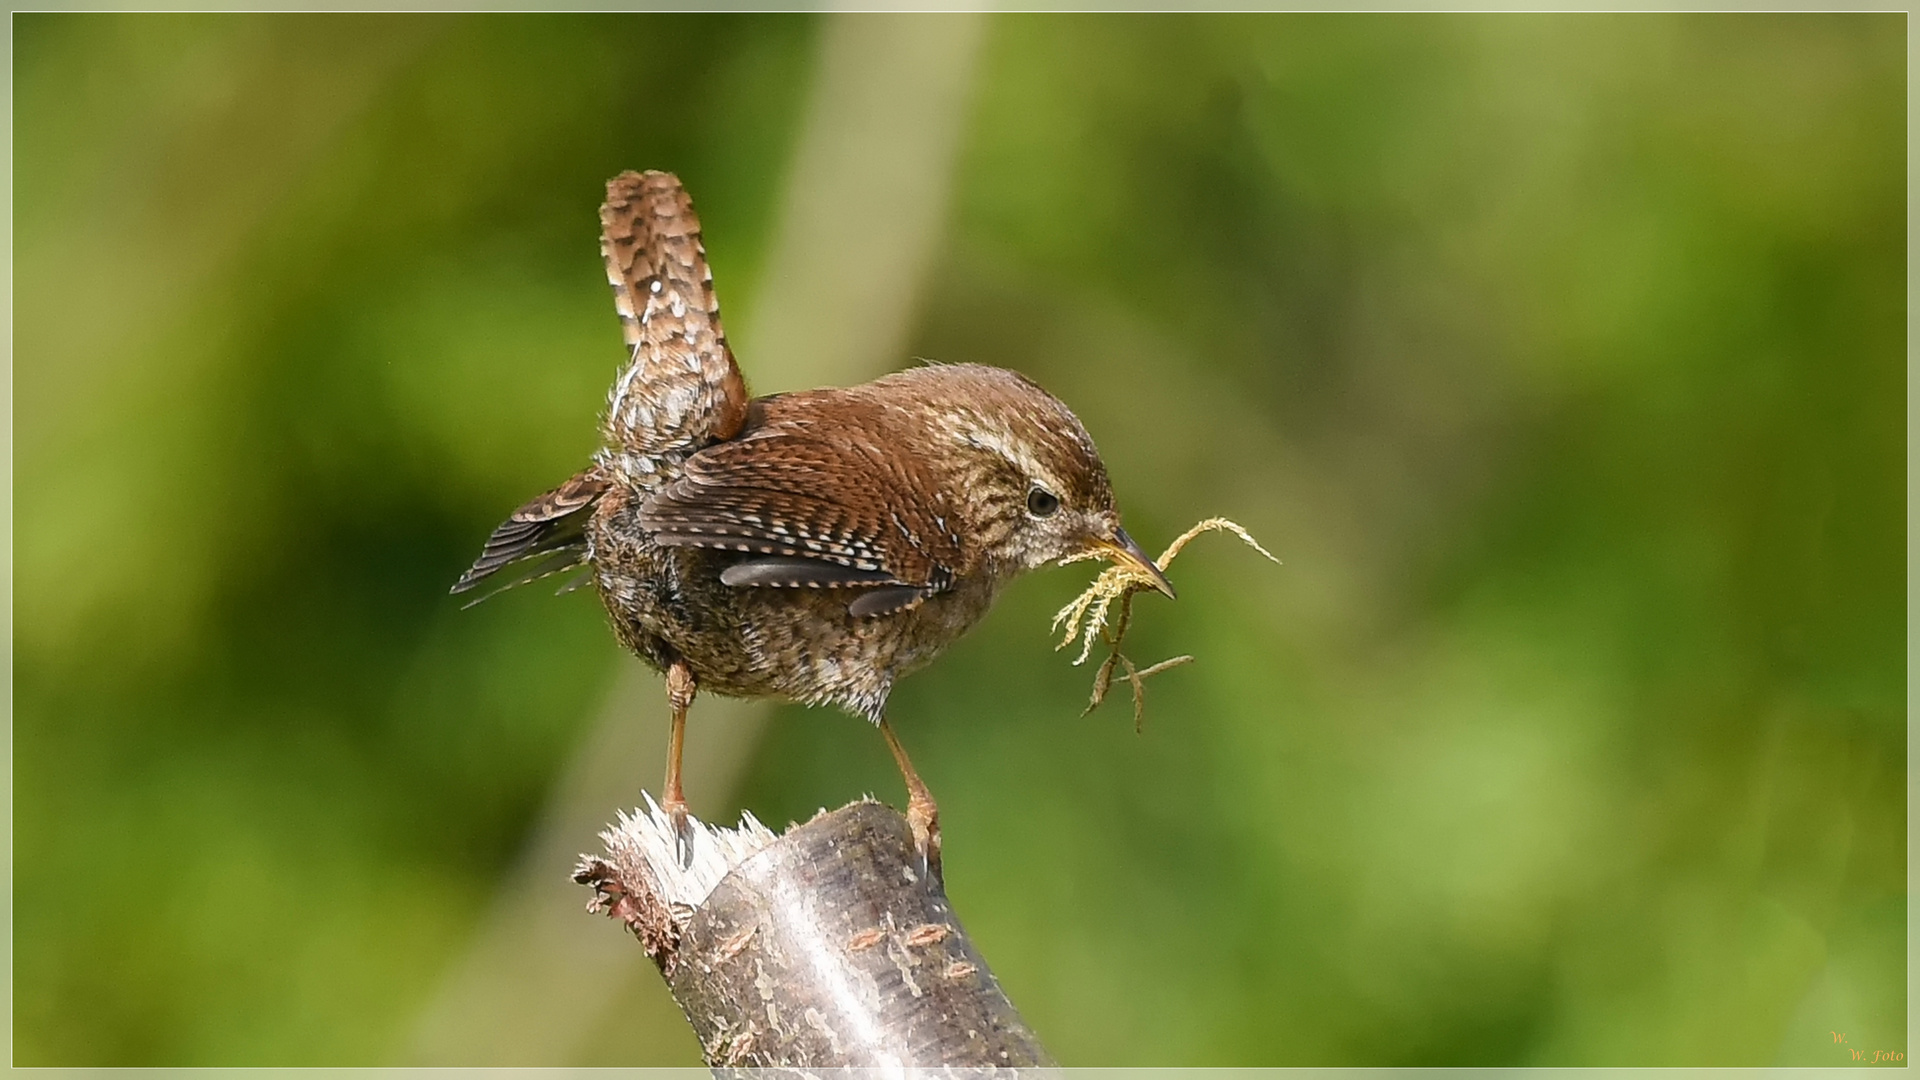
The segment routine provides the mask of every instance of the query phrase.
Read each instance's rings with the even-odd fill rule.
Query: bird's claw
[[[666,812],[674,834],[676,858],[681,869],[688,869],[692,866],[694,835],[686,802],[682,800],[670,800],[661,808]]]
[[[923,880],[938,880],[942,877],[941,858],[941,838],[937,808],[932,802],[910,799],[906,815],[912,835],[920,872]]]

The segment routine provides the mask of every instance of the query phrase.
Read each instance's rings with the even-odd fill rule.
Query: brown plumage
[[[696,690],[838,706],[879,724],[909,784],[909,815],[930,864],[938,862],[935,807],[885,722],[884,706],[895,680],[928,662],[987,613],[997,590],[1018,572],[1095,551],[1149,568],[1153,565],[1120,527],[1104,465],[1086,431],[1066,406],[1026,378],[1010,371],[969,364],[921,366],[854,387],[750,398],[726,342],[692,204],[674,176],[652,172],[615,177],[602,210],[603,252],[631,356],[610,393],[603,431],[607,444],[585,471],[522,507],[497,529],[454,591],[464,592],[505,569],[519,570],[508,585],[585,563],[622,644],[667,675],[673,719],[664,807],[684,817],[678,765],[686,710]]]

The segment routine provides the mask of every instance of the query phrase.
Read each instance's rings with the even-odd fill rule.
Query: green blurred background
[[[1227,538],[1199,540],[1175,566],[1180,602],[1139,601],[1131,654],[1199,658],[1151,682],[1143,734],[1122,700],[1081,718],[1090,672],[1051,648],[1047,617],[1087,581],[1084,565],[1018,582],[986,625],[894,695],[895,720],[942,804],[951,895],[1014,1001],[1067,1064],[1844,1065],[1853,1049],[1905,1051],[1905,25],[1904,16],[1003,16],[939,25],[976,35],[928,260],[899,355],[1016,367],[1071,402],[1101,445],[1133,533],[1152,549],[1211,514],[1239,519],[1286,562],[1276,568]],[[795,388],[757,363],[756,315],[797,154],[850,16],[14,16],[14,1051],[16,1064],[697,1063],[697,1049],[634,946],[566,889],[538,916],[581,928],[623,978],[587,988],[571,1029],[482,1053],[422,1049],[421,1018],[446,994],[626,668],[591,594],[525,589],[464,612],[446,590],[503,513],[581,464],[621,348],[594,242],[603,181],[625,167],[677,170],[695,195],[743,369],[761,392]],[[778,709],[725,788],[692,791],[697,813],[785,822],[868,791],[901,800],[881,739],[841,714]],[[657,680],[619,720],[650,746],[665,733]]]

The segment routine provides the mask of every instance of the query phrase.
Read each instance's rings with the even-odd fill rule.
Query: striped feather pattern
[[[625,172],[608,182],[606,203],[601,207],[602,252],[630,358],[610,392],[604,430],[609,443],[637,459],[690,452],[737,434],[746,416],[748,393],[725,336],[695,212],[690,198],[673,174]]]
[[[507,567],[537,559],[496,589],[474,600],[475,604],[505,589],[563,571],[584,562],[588,553],[585,529],[589,515],[583,512],[606,490],[607,482],[589,469],[519,508],[490,535],[479,558],[450,589],[455,594],[466,592]]]
[[[891,451],[893,414],[855,398],[835,397],[829,423],[821,423],[824,391],[772,397],[757,402],[748,430],[739,438],[710,447],[686,460],[679,478],[643,503],[639,520],[658,544],[749,552],[767,557],[738,564],[722,582],[739,586],[905,587],[913,596],[855,600],[862,614],[894,611],[947,588],[967,563],[953,527],[948,486],[914,472],[919,456]]]

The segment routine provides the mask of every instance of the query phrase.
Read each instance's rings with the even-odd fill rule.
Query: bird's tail
[[[601,207],[602,250],[630,358],[610,392],[603,433],[614,450],[646,459],[688,454],[714,442],[734,437],[746,421],[748,391],[728,347],[692,201],[676,176],[662,172],[625,172],[608,182],[606,203]]]

